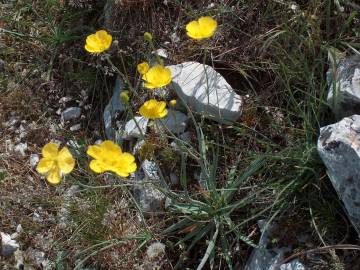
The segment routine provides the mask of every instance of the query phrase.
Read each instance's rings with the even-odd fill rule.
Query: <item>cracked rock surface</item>
[[[329,177],[340,198],[344,204],[352,223],[360,236],[360,115],[353,115],[338,122],[321,128],[317,146],[317,149],[327,169]]]

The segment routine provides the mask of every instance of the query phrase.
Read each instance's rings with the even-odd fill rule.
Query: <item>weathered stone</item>
[[[222,123],[228,121],[236,121],[241,116],[242,108],[242,99],[233,89],[221,74],[217,72],[210,66],[195,62],[185,62],[181,64],[169,66],[172,73],[172,84],[174,89],[180,98],[181,98],[195,111]]]
[[[175,110],[168,109],[168,114],[163,118],[155,120],[157,124],[156,127],[161,130],[160,131],[164,130],[165,131],[169,131],[176,134],[182,133],[185,131],[187,124],[188,117],[183,113]]]
[[[16,145],[15,144],[14,151],[18,153],[19,153],[23,156],[25,156],[25,152],[28,148],[28,146],[26,142],[24,143],[20,143]]]
[[[74,125],[70,127],[70,131],[74,132],[75,131],[79,131],[81,128],[81,124],[77,124],[75,125]]]
[[[345,118],[339,122],[321,128],[317,146],[317,149],[327,169],[329,177],[340,198],[343,202],[353,225],[360,236],[360,115],[354,115],[348,118]]]
[[[260,248],[254,249],[250,256],[244,269],[245,270],[279,270],[279,264],[284,257],[284,253],[290,249],[285,247],[273,249],[267,249],[267,245],[271,242],[272,238],[271,234],[272,228],[277,225],[267,225],[267,220],[259,220],[258,224],[262,233],[260,238],[259,245]]]
[[[133,155],[137,155],[139,150],[146,144],[145,140],[140,140],[138,141],[137,141],[133,148],[132,153]]]
[[[123,134],[122,135],[124,139],[135,138],[140,138],[144,136],[146,132],[147,129],[148,119],[141,116],[135,116],[134,119],[129,120],[125,125]]]
[[[120,78],[118,77],[115,84],[113,94],[109,102],[105,108],[103,115],[103,119],[106,137],[110,140],[115,140],[116,135],[116,131],[114,127],[114,119],[117,113],[125,111],[125,105],[121,102],[120,97],[121,90],[124,88],[124,84]]]
[[[280,270],[303,270],[307,269],[305,267],[299,260],[296,259],[288,263],[284,264],[283,263],[280,267]]]
[[[61,113],[61,119],[63,122],[79,118],[81,114],[81,108],[77,107],[70,107],[66,109]]]
[[[39,161],[39,155],[37,154],[31,154],[30,157],[29,161],[32,168],[34,168],[37,164]]]
[[[354,56],[346,58],[339,56],[339,59],[332,59],[332,64],[329,69],[327,73],[327,79],[329,87],[328,91],[328,95],[327,99],[330,106],[338,119],[356,114],[360,114],[360,55],[354,55]]]
[[[12,256],[13,253],[19,248],[19,244],[15,241],[17,240],[12,239],[10,235],[6,233],[0,232],[1,240],[1,254],[6,257]]]
[[[132,178],[136,181],[142,183],[134,189],[134,196],[139,205],[144,212],[157,212],[162,211],[164,207],[165,195],[153,185],[163,186],[160,176],[160,169],[154,161],[146,160],[142,163],[141,170],[132,175]]]

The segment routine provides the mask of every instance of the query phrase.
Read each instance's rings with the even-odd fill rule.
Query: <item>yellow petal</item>
[[[52,169],[55,164],[55,161],[52,159],[42,158],[37,165],[36,169],[38,173],[42,174],[46,174],[47,173]]]
[[[100,145],[101,148],[105,151],[111,152],[112,154],[116,153],[117,154],[121,154],[122,152],[121,148],[120,147],[120,146],[109,140],[105,140],[107,141],[102,142]]]
[[[102,150],[100,146],[98,145],[91,145],[93,146],[89,146],[87,152],[88,155],[96,159],[99,159],[102,154]]]
[[[97,160],[92,160],[89,165],[90,169],[96,173],[102,173],[106,171],[106,168],[104,168],[104,164]]]
[[[166,102],[162,101],[161,100],[158,104],[158,111],[161,112],[165,109],[166,105]]]
[[[157,86],[151,83],[146,83],[145,82],[144,87],[149,89],[153,89],[157,88]]]
[[[217,25],[216,19],[215,21],[212,17],[208,16],[203,17],[199,18],[199,26],[204,29],[204,28],[208,28],[207,29],[212,31],[216,29]]]
[[[147,62],[143,62],[137,65],[137,69],[140,74],[146,74],[148,72],[149,68],[149,64]]]
[[[50,184],[54,184],[55,185],[60,183],[61,182],[61,178],[59,170],[57,168],[53,168],[48,174],[46,178],[47,180]]]
[[[65,148],[62,148],[58,155],[57,160],[59,168],[63,174],[67,174],[71,172],[73,170],[75,165],[75,161],[67,147],[63,147]]]
[[[134,162],[135,161],[135,157],[131,154],[126,152],[124,153],[120,156],[120,158],[122,161],[122,163],[126,164],[130,164]]]
[[[165,108],[160,114],[159,112],[159,117],[157,118],[162,118],[166,116],[168,112],[167,108],[166,110]]]
[[[199,32],[199,23],[196,21],[192,21],[186,25],[186,30],[189,34],[193,35]]]
[[[92,47],[94,50],[98,50],[99,48],[99,44],[98,40],[96,36],[96,34],[91,34],[93,35],[89,35],[86,39],[86,43],[87,45]]]
[[[57,157],[58,153],[58,148],[57,144],[53,143],[47,143],[42,149],[42,154],[44,158],[55,159]]]
[[[98,53],[99,51],[99,49],[92,46],[88,44],[85,45],[85,50],[91,53]]]

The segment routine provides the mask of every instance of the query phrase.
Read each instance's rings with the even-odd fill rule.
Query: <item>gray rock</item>
[[[122,132],[123,139],[138,138],[142,138],[145,134],[147,129],[148,119],[141,116],[135,116],[134,119],[129,120],[125,125],[123,133]]]
[[[183,113],[175,110],[168,109],[168,113],[165,118],[155,120],[157,129],[168,131],[169,131],[176,134],[182,133],[185,131],[187,124],[188,117]]]
[[[354,55],[346,58],[339,56],[339,59],[332,59],[332,64],[329,69],[327,73],[327,79],[329,87],[328,91],[328,95],[327,99],[330,106],[338,119],[356,114],[360,114],[360,55]]]
[[[19,244],[13,239],[12,239],[10,235],[6,233],[0,232],[1,240],[1,254],[6,257],[12,256],[13,253],[19,248]]]
[[[141,140],[137,141],[133,148],[132,154],[135,155],[137,155],[137,153],[142,147],[146,143],[145,140]]]
[[[183,141],[187,143],[190,143],[191,141],[191,134],[189,131],[185,132],[181,134],[180,133],[178,138]]]
[[[348,118],[345,118],[339,122],[321,128],[317,146],[317,149],[327,169],[329,177],[340,198],[343,202],[348,213],[350,220],[360,236],[360,115],[354,115]]]
[[[283,263],[280,267],[280,270],[303,270],[307,269],[305,267],[299,260],[296,259],[288,263],[284,264]]]
[[[150,180],[154,182],[159,182],[161,181],[160,174],[160,169],[156,163],[156,162],[148,160],[144,160],[142,164],[142,168],[144,172],[146,177]]]
[[[74,125],[70,127],[70,131],[74,132],[75,131],[79,131],[81,128],[81,124],[77,124],[75,125]]]
[[[31,154],[30,157],[29,161],[32,168],[34,168],[37,164],[39,161],[39,155],[37,154]]]
[[[142,170],[132,175],[132,177],[135,181],[142,182],[140,185],[134,188],[134,196],[137,202],[141,208],[144,212],[158,212],[162,211],[165,199],[165,195],[160,191],[153,185],[163,186],[160,176],[160,169],[154,161],[146,160],[142,163]],[[149,183],[143,183],[147,181]]]
[[[259,220],[258,224],[262,233],[260,239],[259,244],[260,248],[254,249],[244,269],[245,270],[279,270],[279,264],[284,257],[284,253],[290,249],[286,247],[271,249],[267,249],[267,245],[271,242],[271,236],[270,232],[275,225],[271,226],[271,225],[266,226],[267,221],[263,220]]]
[[[158,49],[152,52],[152,54],[157,55],[160,57],[165,58],[163,59],[167,59],[168,57],[168,53],[165,49],[159,48],[161,49]]]
[[[191,141],[191,133],[189,132],[185,132],[180,134],[179,133],[178,139],[182,140],[181,141],[177,140],[172,141],[170,144],[170,145],[174,150],[178,152],[185,151],[187,150],[183,148],[186,147],[186,143],[190,143]]]
[[[22,155],[23,156],[25,156],[25,151],[27,150],[28,146],[26,142],[24,143],[20,143],[16,145],[15,144],[14,151]]]
[[[206,65],[196,62],[185,62],[181,64],[169,66],[172,73],[172,85],[178,96],[184,100],[194,111],[202,114],[219,122],[236,121],[241,116],[242,108],[242,97],[237,94],[220,73],[216,72],[211,66]]]
[[[81,108],[77,107],[70,107],[66,109],[61,113],[61,118],[62,122],[64,122],[75,119],[79,118],[81,115]]]
[[[106,137],[110,140],[114,140],[116,135],[116,130],[113,128],[115,115],[119,112],[121,112],[125,111],[125,105],[121,102],[120,97],[121,90],[124,88],[124,84],[118,76],[114,87],[113,95],[105,108],[103,115],[103,119]]]

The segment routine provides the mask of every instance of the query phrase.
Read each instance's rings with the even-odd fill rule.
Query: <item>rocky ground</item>
[[[359,5],[350,1],[212,1],[105,1],[22,1],[2,1],[0,8],[0,226],[2,244],[0,269],[195,269],[203,264],[203,269],[311,269],[357,269],[359,248],[358,187],[356,181],[359,177],[358,117],[352,114],[359,114],[359,59],[355,55],[359,49],[357,40],[360,34]],[[173,73],[174,88],[167,92],[150,93],[139,87],[138,97],[131,95],[131,104],[128,108],[117,98],[126,88],[112,65],[102,56],[88,55],[84,49],[86,36],[100,29],[105,29],[113,35],[113,43],[108,53],[112,62],[135,85],[141,85],[136,70],[137,63],[153,58],[155,50]],[[110,174],[96,175],[88,169],[87,146],[107,139],[117,140],[125,150],[136,154],[139,170],[125,182]],[[41,148],[50,141],[68,146],[77,162],[76,170],[57,186],[51,186],[36,172],[35,167],[41,156]],[[214,16],[220,25],[217,34],[205,43],[196,43],[185,36],[185,23],[204,15]],[[178,102],[165,119],[152,122],[141,118],[137,112],[140,105],[153,94],[167,101],[176,98]],[[150,48],[142,38],[145,31],[153,33],[155,48]],[[193,90],[201,92],[213,89],[212,101]],[[136,114],[141,133],[130,116]],[[215,84],[210,87],[200,79],[204,77]],[[341,89],[334,93],[337,84]]]

